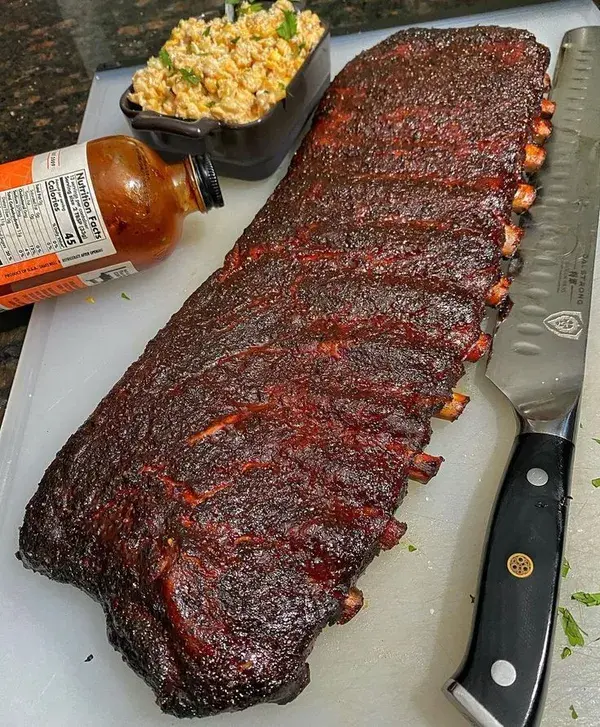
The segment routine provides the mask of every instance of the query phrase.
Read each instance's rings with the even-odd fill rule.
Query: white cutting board
[[[281,173],[259,184],[224,180],[225,209],[188,219],[183,243],[166,263],[142,275],[94,288],[95,305],[84,301],[90,290],[39,304],[34,311],[0,437],[0,726],[5,727],[163,727],[182,723],[160,713],[149,690],[107,643],[102,610],[81,592],[24,570],[14,557],[24,508],[55,453],[185,299],[216,267],[273,188]],[[427,486],[413,485],[400,513],[410,526],[404,545],[377,558],[360,582],[367,605],[349,625],[325,629],[310,658],[312,684],[288,706],[262,705],[238,714],[205,719],[204,727],[366,727],[392,725],[416,727],[461,727],[465,723],[439,691],[460,661],[467,641],[486,522],[516,428],[510,407],[483,375],[483,367],[473,367],[460,388],[473,398],[464,416],[454,424],[437,423],[429,451],[447,458],[438,476]],[[600,385],[588,374],[580,428],[568,548],[572,570],[563,589],[563,605],[573,590],[600,591],[600,493],[589,481],[600,474],[600,447],[590,437],[600,436]],[[574,724],[568,706],[574,703],[581,725],[600,726],[600,642],[581,649],[564,662],[557,657],[566,641],[559,630],[544,727]],[[433,23],[437,27],[490,23],[528,28],[555,53],[566,29],[600,22],[600,11],[589,1],[570,1]],[[117,110],[117,98],[130,79],[127,73],[115,71],[110,82],[95,79],[88,108],[82,128],[82,139],[128,131]],[[392,33],[393,29],[337,38],[333,42],[333,68],[335,73],[353,56]],[[600,635],[600,608],[572,609],[593,639]],[[591,336],[588,371],[596,372],[600,355],[600,335]],[[597,332],[600,312],[597,299],[594,327]],[[410,554],[405,546],[410,541],[419,549]]]

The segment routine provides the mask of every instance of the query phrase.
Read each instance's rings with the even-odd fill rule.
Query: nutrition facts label
[[[0,166],[0,282],[10,282],[93,259],[113,254],[115,250],[101,215],[90,177],[85,145],[80,145]],[[11,186],[11,182],[22,181],[26,184]]]

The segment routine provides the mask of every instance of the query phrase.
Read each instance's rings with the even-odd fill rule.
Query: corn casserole
[[[289,0],[278,0],[267,10],[258,2],[243,2],[239,4],[238,18],[233,23],[224,17],[206,21],[201,18],[190,18],[179,22],[157,56],[150,58],[146,66],[135,73],[130,100],[145,109],[185,119],[211,117],[228,123],[243,124],[258,120],[276,103],[286,96],[287,87],[323,34],[324,29],[317,15],[308,10],[297,13]]]

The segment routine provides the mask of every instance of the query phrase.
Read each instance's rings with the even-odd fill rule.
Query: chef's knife
[[[512,308],[509,317],[498,326],[486,375],[506,395],[518,415],[520,428],[489,525],[471,640],[461,668],[445,686],[446,693],[472,723],[481,727],[532,727],[540,723],[557,609],[574,440],[576,411],[582,387],[600,206],[600,27],[586,27],[567,32],[562,43],[551,96],[557,103],[546,165],[538,177],[539,199],[534,207],[522,247],[523,266],[511,287]]]

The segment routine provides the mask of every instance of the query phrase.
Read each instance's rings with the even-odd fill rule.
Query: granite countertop
[[[4,0],[0,5],[0,45],[4,50],[0,62],[0,163],[75,143],[93,73],[100,64],[111,63],[123,64],[155,53],[178,20],[224,4],[219,0],[27,0]],[[537,0],[346,0],[311,0],[307,5],[329,22],[334,33],[346,33],[529,4]],[[29,309],[20,309],[0,315],[0,420],[3,413],[26,329]]]

